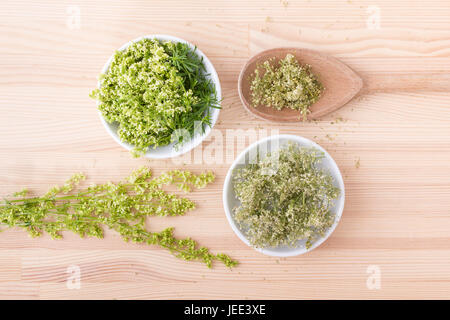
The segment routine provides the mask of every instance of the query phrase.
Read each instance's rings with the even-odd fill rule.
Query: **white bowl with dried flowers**
[[[344,207],[345,197],[345,188],[341,173],[335,161],[323,148],[311,140],[295,135],[275,135],[260,140],[246,148],[236,159],[229,170],[224,183],[223,192],[223,203],[227,219],[233,231],[247,245],[266,255],[282,257],[301,255],[318,247],[331,235],[340,221]],[[262,221],[262,217],[284,222],[286,212],[280,212],[274,209],[275,204],[282,208],[280,199],[276,199],[280,194],[273,196],[269,193],[285,182],[282,180],[272,185],[269,180],[261,184],[256,184],[253,189],[242,183],[242,176],[250,182],[258,175],[264,167],[263,159],[279,159],[279,161],[287,161],[288,169],[291,155],[280,153],[287,148],[294,148],[291,150],[309,150],[320,156],[311,168],[315,169],[312,173],[316,179],[315,183],[320,180],[330,190],[326,194],[333,195],[326,204],[318,205],[316,196],[320,195],[322,191],[318,189],[316,194],[311,194],[311,190],[306,183],[303,189],[298,187],[293,195],[300,195],[309,192],[305,203],[305,195],[302,203],[301,199],[291,199],[289,204],[294,203],[305,207],[301,209],[288,207],[293,212],[302,213],[308,219],[289,217],[287,221],[309,221],[307,215],[316,211],[316,220],[324,216],[328,217],[320,234],[316,235],[308,231],[313,235],[309,238],[290,238],[288,245],[281,241],[282,245],[272,246],[254,245],[263,238],[259,234],[262,229],[267,231],[266,239],[276,238],[278,228]],[[296,180],[293,172],[284,177],[276,170],[282,170],[284,162],[278,162],[273,172],[267,173],[267,179],[279,179],[297,181],[297,187],[304,177],[309,175],[302,175]],[[248,210],[249,204],[264,203],[265,207],[258,210]],[[246,223],[242,223],[242,213],[245,208]],[[266,216],[267,213],[281,216],[281,220],[277,217]],[[251,232],[251,227],[260,226],[259,230]],[[242,168],[247,168],[254,171],[246,171],[242,174]],[[288,225],[288,230],[295,229],[292,225]],[[246,186],[249,190],[243,191],[242,185]],[[241,203],[240,199],[244,199],[245,205]],[[261,176],[262,180],[266,179],[265,175]],[[311,224],[306,226],[312,230]],[[313,237],[313,242],[307,242]],[[297,153],[296,163],[299,158]],[[298,170],[303,170],[300,165]]]

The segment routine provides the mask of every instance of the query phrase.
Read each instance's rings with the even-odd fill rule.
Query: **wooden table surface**
[[[124,243],[115,232],[106,232],[106,239],[82,239],[68,233],[63,240],[52,240],[47,236],[33,240],[23,230],[13,229],[0,233],[0,298],[63,299],[95,298],[106,299],[162,299],[175,298],[219,299],[400,298],[450,298],[450,95],[447,89],[425,85],[417,88],[397,87],[358,97],[343,108],[315,123],[277,125],[252,118],[242,107],[236,90],[239,70],[248,58],[261,50],[279,46],[294,46],[319,50],[339,58],[372,83],[390,76],[447,75],[450,71],[450,2],[443,0],[300,1],[258,0],[183,1],[177,0],[94,1],[90,0],[50,1],[2,0],[0,7],[0,195],[5,196],[26,186],[38,193],[80,171],[86,172],[91,182],[117,181],[139,166],[148,165],[158,173],[167,169],[184,167],[197,172],[212,168],[218,177],[213,185],[190,195],[199,208],[183,217],[153,219],[152,230],[175,225],[177,237],[191,236],[214,252],[226,252],[241,263],[231,271],[217,263],[211,271],[199,263],[180,261],[160,248]],[[134,159],[110,137],[100,123],[94,102],[88,95],[95,86],[99,71],[114,50],[126,42],[142,35],[158,33],[178,36],[196,44],[210,58],[220,76],[224,98],[217,128],[225,135],[227,129],[265,129],[300,135],[314,140],[328,150],[342,170],[346,186],[346,205],[341,222],[331,237],[316,250],[301,256],[281,259],[262,255],[241,242],[228,225],[222,205],[222,185],[233,155],[231,149],[220,163],[207,164],[199,162],[185,165],[169,160]],[[80,289],[68,287],[71,266],[79,267],[81,278]],[[211,138],[203,147],[216,143]],[[236,145],[239,152],[245,145]]]

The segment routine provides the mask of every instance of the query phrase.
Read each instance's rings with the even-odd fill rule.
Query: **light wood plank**
[[[115,232],[107,231],[105,239],[82,239],[66,233],[64,240],[52,240],[47,236],[33,239],[16,228],[0,233],[0,299],[76,299],[87,298],[116,299],[216,299],[387,298],[450,298],[450,234],[450,183],[450,95],[447,90],[410,90],[405,86],[359,97],[335,113],[315,123],[289,124],[270,124],[254,118],[243,109],[237,94],[237,76],[248,57],[262,50],[278,46],[298,46],[322,51],[340,58],[370,83],[378,84],[390,75],[450,74],[450,3],[441,0],[423,1],[378,0],[372,1],[287,1],[286,7],[279,0],[155,1],[82,0],[74,2],[17,0],[0,3],[0,197],[29,186],[34,193],[41,193],[78,171],[86,172],[90,182],[118,181],[140,165],[148,165],[158,174],[166,169],[185,168],[198,172],[207,169],[214,170],[218,180],[208,188],[188,195],[199,207],[183,217],[154,219],[149,223],[153,231],[173,225],[179,237],[191,236],[215,252],[227,252],[242,263],[231,272],[217,263],[211,271],[200,264],[177,260],[164,250],[154,247],[123,242]],[[226,158],[226,152],[238,153],[249,143],[227,147],[221,163],[211,164],[134,159],[110,138],[100,123],[94,102],[87,95],[95,87],[99,70],[115,49],[131,39],[151,33],[172,34],[193,42],[211,59],[220,76],[223,92],[223,109],[216,127],[224,136],[229,129],[270,130],[300,135],[318,142],[330,152],[343,172],[346,188],[346,207],[340,224],[329,240],[316,250],[303,256],[281,259],[263,256],[240,242],[228,225],[222,207],[222,184],[233,156]],[[382,288],[371,291],[366,284],[369,266],[380,267]],[[81,289],[67,288],[67,267],[78,265],[81,271]],[[367,29],[368,6],[379,6],[381,17],[379,30]],[[68,6],[80,8],[80,29],[67,28]],[[210,139],[201,144],[204,149],[216,143]],[[360,168],[354,167],[359,158]]]

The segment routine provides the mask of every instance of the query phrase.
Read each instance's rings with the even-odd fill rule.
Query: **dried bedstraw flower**
[[[318,237],[323,235],[334,222],[334,215],[331,211],[333,200],[339,196],[340,190],[334,185],[332,176],[325,170],[317,166],[324,154],[313,148],[303,148],[292,142],[280,148],[277,152],[269,154],[263,159],[239,169],[235,173],[233,181],[235,193],[241,204],[232,211],[235,220],[245,232],[252,245],[256,247],[297,246],[299,240],[305,240],[308,249]]]
[[[251,83],[252,104],[255,107],[262,105],[280,110],[284,108],[288,108],[300,111],[300,117],[306,118],[309,112],[309,107],[318,100],[323,90],[323,87],[315,75],[313,74],[309,65],[302,66],[292,54],[287,54],[285,58],[280,60],[278,64],[274,63],[274,58],[265,61],[256,68]]]

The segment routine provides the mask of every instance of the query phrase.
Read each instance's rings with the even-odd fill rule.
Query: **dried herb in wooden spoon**
[[[288,53],[285,58],[275,63],[273,58],[265,61],[256,68],[250,86],[252,97],[252,103],[255,108],[262,105],[280,110],[284,108],[288,108],[299,111],[301,118],[305,119],[310,111],[309,107],[319,99],[323,88],[317,77],[313,74],[309,65],[300,65],[294,55]]]

